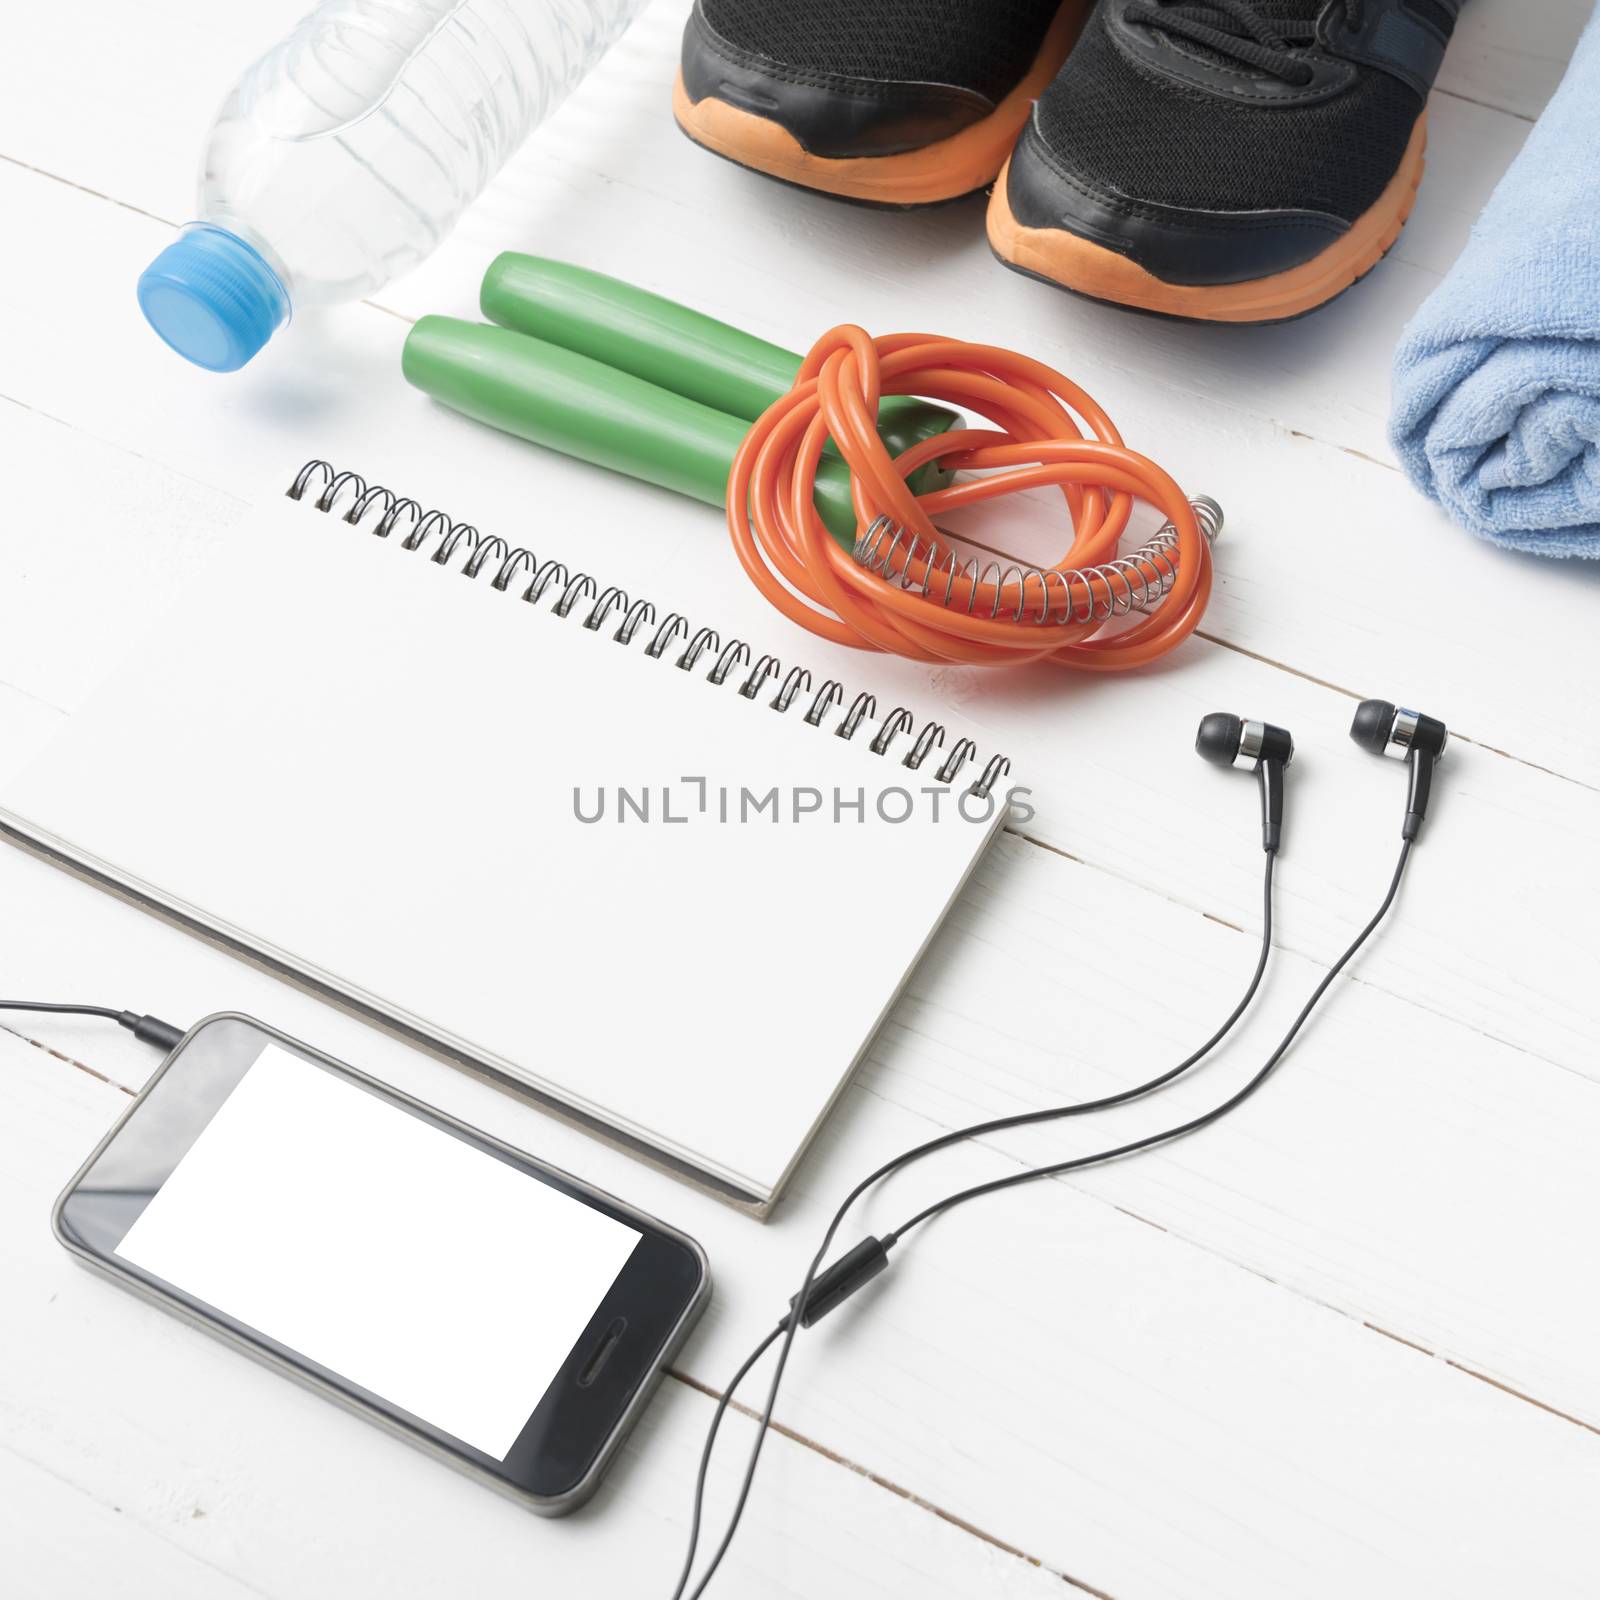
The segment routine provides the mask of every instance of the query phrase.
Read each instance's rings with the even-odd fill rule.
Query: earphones
[[[1448,744],[1448,729],[1441,720],[1381,700],[1370,699],[1360,702],[1350,727],[1350,738],[1367,752],[1405,761],[1411,777],[1401,838],[1409,842],[1417,839],[1430,801],[1433,771]],[[1287,729],[1268,723],[1242,719],[1229,713],[1216,712],[1202,718],[1196,735],[1196,751],[1212,765],[1256,770],[1262,792],[1263,849],[1275,853],[1280,846],[1284,808],[1285,773],[1294,756],[1293,738]]]
[[[1293,758],[1294,746],[1291,734],[1282,727],[1258,721],[1245,721],[1231,714],[1218,712],[1203,717],[1197,732],[1195,749],[1206,761],[1221,767],[1254,768],[1258,775],[1262,799],[1263,849],[1274,854],[1280,846],[1284,807],[1285,772]]]
[[[995,1119],[949,1131],[883,1163],[854,1186],[834,1213],[788,1311],[745,1359],[717,1401],[700,1458],[687,1549],[672,1600],[697,1600],[705,1591],[731,1543],[746,1504],[797,1329],[813,1325],[890,1266],[890,1252],[915,1228],[946,1210],[989,1193],[1119,1159],[1183,1138],[1221,1119],[1249,1099],[1276,1070],[1331,985],[1385,919],[1395,901],[1427,809],[1434,769],[1449,739],[1443,722],[1383,701],[1366,700],[1358,707],[1349,733],[1362,749],[1407,761],[1410,777],[1401,848],[1383,899],[1365,925],[1323,975],[1285,1033],[1251,1077],[1228,1097],[1186,1120],[1116,1146],[1021,1171],[945,1195],[881,1237],[866,1237],[824,1269],[823,1261],[848,1211],[866,1192],[888,1176],[941,1149],[1005,1129],[1092,1113],[1143,1098],[1179,1078],[1211,1054],[1249,1008],[1261,985],[1272,946],[1275,865],[1282,838],[1287,770],[1293,759],[1294,743],[1288,729],[1219,712],[1204,717],[1197,732],[1196,750],[1210,765],[1256,771],[1261,794],[1264,865],[1262,932],[1254,971],[1239,1001],[1211,1036],[1184,1060],[1140,1084],[1106,1096]],[[719,1544],[693,1588],[689,1587],[698,1545],[709,1464],[722,1419],[740,1384],[775,1343],[779,1351],[737,1497]]]
[[[1418,838],[1430,798],[1434,765],[1443,756],[1449,733],[1443,721],[1376,699],[1362,701],[1355,714],[1350,731],[1351,739],[1368,752],[1406,761],[1411,774],[1402,838],[1409,842]]]

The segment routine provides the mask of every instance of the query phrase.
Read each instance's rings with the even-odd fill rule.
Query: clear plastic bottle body
[[[248,240],[282,273],[295,306],[325,305],[359,298],[420,263],[528,134],[563,99],[640,9],[646,0],[326,0],[248,71],[218,113],[204,158],[199,197],[200,216]]]
[[[358,299],[418,264],[433,250],[513,151],[587,73],[648,0],[325,0],[246,72],[217,115],[204,155],[199,194],[200,229],[192,229],[141,278],[140,302],[158,334],[197,364],[228,371],[248,360],[294,308],[328,305]]]

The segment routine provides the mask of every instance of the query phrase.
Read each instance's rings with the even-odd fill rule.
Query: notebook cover
[[[984,768],[975,758],[941,783],[951,735],[915,771],[903,765],[923,724],[874,712],[842,738],[852,699],[840,693],[810,722],[822,683],[809,681],[776,710],[790,670],[737,650],[717,683],[723,639],[680,669],[694,632],[562,572],[530,603],[526,562],[498,589],[508,552],[460,540],[442,565],[446,518],[407,550],[414,514],[375,538],[385,501],[359,523],[277,496],[244,526],[152,640],[150,653],[94,696],[55,745],[0,793],[7,835],[372,1018],[759,1212],[771,1204],[1004,815],[1003,789],[982,805],[967,792]]]

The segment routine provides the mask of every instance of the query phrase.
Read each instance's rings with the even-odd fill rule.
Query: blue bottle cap
[[[289,317],[290,301],[282,282],[260,253],[229,231],[207,224],[191,224],[156,258],[137,280],[139,306],[156,333],[173,349],[193,363],[212,372],[234,371],[246,364]]]

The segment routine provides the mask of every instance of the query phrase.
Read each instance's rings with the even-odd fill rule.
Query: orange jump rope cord
[[[1002,666],[1044,661],[1082,670],[1107,671],[1139,667],[1171,651],[1196,628],[1211,591],[1211,553],[1188,498],[1156,463],[1126,447],[1111,420],[1090,396],[1060,373],[1017,352],[914,332],[873,339],[857,326],[842,325],[822,336],[808,354],[792,387],[752,425],[733,461],[726,498],[730,533],[741,563],[763,594],[790,619],[831,642],[929,661]],[[1052,571],[1064,575],[1116,559],[1135,499],[1150,503],[1176,530],[1176,573],[1166,594],[1132,624],[1106,618],[1062,622],[1047,587],[1033,600],[1014,574],[994,581],[958,573],[946,603],[948,551],[932,520],[940,512],[1045,485],[1061,488],[1075,531],[1070,547]],[[813,503],[813,481],[830,437],[850,469],[858,535],[883,517],[915,537],[904,580],[915,586],[933,574],[937,600],[859,564],[829,533]],[[891,459],[875,428],[883,395],[916,395],[979,414],[995,425],[940,434]],[[918,496],[905,480],[934,459],[948,470],[982,475]]]

